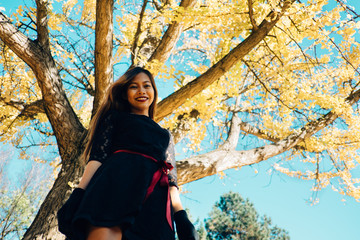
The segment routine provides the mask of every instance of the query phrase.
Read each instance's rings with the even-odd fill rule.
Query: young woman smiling
[[[68,200],[58,212],[59,230],[71,240],[114,240],[175,240],[174,221],[175,221],[178,236],[180,240],[187,240],[198,239],[197,233],[182,207],[177,186],[176,163],[174,153],[174,147],[170,133],[153,121],[156,107],[157,91],[153,77],[149,71],[139,67],[135,67],[127,72],[115,82],[111,86],[105,98],[91,122],[86,145],[83,157],[87,164],[83,175],[78,187],[73,192]]]

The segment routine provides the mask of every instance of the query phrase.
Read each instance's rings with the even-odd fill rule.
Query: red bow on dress
[[[169,163],[165,161],[159,161],[152,157],[148,155],[141,153],[129,150],[118,150],[113,153],[117,153],[122,152],[140,155],[153,161],[159,164],[160,166],[158,170],[153,174],[153,177],[150,186],[148,187],[144,201],[145,202],[146,200],[150,195],[153,191],[156,185],[160,180],[160,186],[167,186],[167,195],[166,214],[167,222],[168,222],[172,230],[173,230],[172,219],[171,221],[170,196],[169,185],[168,176],[169,172],[173,169],[173,166]]]

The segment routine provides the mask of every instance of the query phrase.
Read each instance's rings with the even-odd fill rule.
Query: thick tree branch
[[[161,40],[161,41],[150,58],[148,62],[159,61],[157,62],[164,63],[168,59],[178,40],[183,30],[184,23],[182,22],[173,22],[168,28]],[[186,11],[186,9],[192,7],[196,4],[197,0],[182,0],[179,7],[183,7]]]
[[[33,103],[23,105],[23,109],[19,115],[19,117],[32,118],[39,113],[45,113],[44,105],[44,101],[42,100],[38,100],[34,102],[31,102]]]
[[[0,39],[19,57],[30,66],[35,75],[42,94],[43,103],[45,112],[54,131],[60,154],[63,161],[61,173],[67,172],[59,175],[52,189],[46,198],[32,224],[24,235],[23,239],[40,239],[46,239],[46,236],[39,236],[43,234],[51,234],[51,231],[56,231],[56,217],[53,211],[59,208],[62,203],[63,197],[58,194],[70,189],[66,183],[79,177],[81,170],[77,161],[82,149],[82,142],[84,138],[85,131],[69,102],[64,91],[58,70],[50,52],[38,44],[32,41],[28,38],[15,27],[5,15],[0,12]],[[43,228],[50,229],[44,233]]]
[[[262,139],[264,139],[272,142],[276,142],[280,141],[280,139],[275,137],[270,136],[259,129],[245,122],[240,122],[239,125],[238,124],[240,130],[248,134],[250,134]]]
[[[113,61],[112,57],[113,41],[113,14],[114,0],[96,0],[96,16],[95,39],[95,96],[93,105],[92,116],[95,113],[108,87],[113,81]]]
[[[40,55],[41,57],[41,49],[38,45],[23,34],[14,26],[12,24],[10,20],[0,11],[0,38],[6,45],[10,47],[13,52],[32,68],[35,68],[35,64],[41,60]]]
[[[36,0],[37,10],[37,19],[36,23],[37,27],[38,40],[37,38],[39,44],[46,52],[50,52],[49,32],[48,31],[48,22],[47,9],[48,1],[46,0]]]
[[[30,66],[35,75],[41,91],[45,111],[54,130],[59,147],[60,155],[66,159],[66,146],[72,142],[78,142],[84,132],[84,129],[78,118],[72,108],[65,94],[57,68],[51,54],[29,39],[14,26],[10,22],[10,21],[4,14],[0,13],[0,37],[11,50],[26,63]]]
[[[242,151],[237,151],[233,149],[226,149],[220,148],[210,152],[186,159],[177,162],[178,182],[180,185],[206,177],[228,169],[250,165],[263,161],[280,154],[294,147],[320,130],[333,123],[338,116],[335,112],[329,112],[322,117],[304,126],[299,133],[294,133],[283,139],[274,143],[250,150]],[[346,99],[347,104],[352,105],[359,101],[360,97],[360,90],[357,90]],[[192,171],[188,171],[188,169],[192,169]]]
[[[5,104],[13,107],[20,111],[20,113],[17,117],[33,118],[36,114],[41,113],[45,113],[44,106],[44,101],[42,100],[38,100],[34,102],[28,104],[21,101],[17,101],[13,100],[8,101],[2,97],[0,97],[0,101],[1,101]]]
[[[280,14],[274,11],[270,12],[260,25],[258,30],[253,32],[243,41],[218,62],[209,69],[203,74],[180,89],[161,101],[158,105],[158,108],[156,117],[156,121],[160,121],[165,117],[169,115],[177,108],[183,104],[187,99],[191,98],[200,92],[222,76],[228,71],[253,49],[259,42],[263,40],[295,0],[284,1]]]
[[[233,112],[233,114],[231,120],[230,128],[228,133],[228,137],[227,138],[220,148],[226,150],[234,150],[236,147],[237,146],[240,133],[240,130],[239,125],[241,122],[240,118],[239,117],[236,112]],[[240,104],[240,96],[236,97],[235,108],[239,106]]]

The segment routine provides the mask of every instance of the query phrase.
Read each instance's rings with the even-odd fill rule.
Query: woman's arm
[[[78,208],[82,200],[87,186],[96,171],[102,164],[101,162],[97,161],[89,161],[86,166],[83,175],[77,188],[75,188],[69,198],[66,202],[59,210],[57,214],[58,221],[58,225],[60,232],[64,233],[68,238],[74,234],[73,230],[72,221],[76,211]]]
[[[102,164],[102,163],[98,161],[92,160],[93,161],[89,161],[85,168],[83,175],[78,186],[79,188],[86,189],[87,186],[93,176],[97,170]]]
[[[175,186],[170,186],[170,194],[172,205],[174,212],[175,213],[181,210],[183,210],[183,207],[181,202],[178,188]]]
[[[114,131],[114,122],[117,118],[115,119],[114,111],[109,111],[101,118],[100,118],[98,123],[94,131],[93,140],[90,151],[89,156],[86,156],[86,159],[91,159],[87,163],[81,180],[78,186],[80,188],[85,189],[93,176],[97,170],[106,160],[112,153],[112,143]]]
[[[199,240],[199,237],[197,232],[194,226],[189,219],[185,210],[183,210],[183,206],[182,206],[179,194],[179,191],[177,187],[171,185],[170,189],[170,193],[172,205],[174,212],[174,219],[176,226],[177,233],[179,240]]]

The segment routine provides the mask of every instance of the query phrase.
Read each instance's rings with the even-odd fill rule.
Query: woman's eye
[[[133,85],[128,88],[132,89],[136,89],[138,87],[134,85]]]
[[[150,88],[152,86],[148,84],[149,85],[145,85],[145,88]]]

